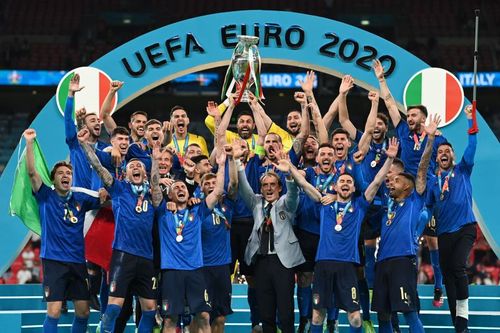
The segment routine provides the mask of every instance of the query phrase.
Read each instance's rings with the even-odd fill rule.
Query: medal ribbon
[[[182,236],[183,229],[187,222],[189,215],[189,210],[186,210],[183,216],[182,216],[182,220],[179,219],[179,215],[182,215],[177,213],[173,214],[175,223],[176,233],[178,236]]]
[[[173,142],[179,158],[183,160],[183,157],[186,152],[187,148],[189,144],[189,134],[186,135],[185,141],[184,144],[183,149],[181,152],[180,147],[178,141],[175,134],[172,135]]]
[[[72,221],[76,218],[75,217],[72,210],[70,208],[69,201],[71,200],[72,196],[72,192],[70,191],[66,196],[64,199],[64,209],[65,207],[64,216],[64,220],[72,223],[76,223],[78,221],[74,222]]]
[[[138,196],[136,204],[136,211],[141,210],[142,210],[142,206],[145,195],[149,189],[149,183],[144,181],[143,185],[137,185],[131,184],[131,187],[134,194]]]
[[[115,179],[119,180],[123,180],[125,176],[126,172],[126,161],[124,160],[121,165],[120,167],[115,167]]]
[[[450,176],[453,177],[454,177],[454,167],[452,167],[448,174],[444,177],[444,181],[442,185],[442,182],[441,177],[442,173],[440,169],[438,172],[438,185],[440,189],[441,195],[441,201],[444,197],[444,194],[445,192],[449,192],[449,180]]]
[[[379,151],[378,149],[377,152],[375,156],[374,163],[375,161],[376,165],[380,162],[381,158],[381,155],[383,151],[385,151],[387,145],[387,141],[385,140],[384,139],[382,147]]]
[[[336,214],[336,225],[341,225],[343,221],[343,218],[347,212],[351,207],[352,204],[351,201],[348,202],[344,208],[343,211],[339,211],[338,204],[337,200],[334,205],[334,209]]]
[[[321,178],[319,173],[316,177],[316,187],[322,194],[326,189],[327,191],[328,187],[333,180],[333,179],[335,175],[334,173],[331,173],[325,181],[321,185]]]
[[[228,229],[230,229],[230,226],[228,222],[227,218],[224,213],[225,211],[226,210],[224,206],[221,206],[221,209],[217,208],[219,207],[214,207],[213,211],[215,215],[219,216],[220,218],[224,220],[225,227]]]
[[[425,130],[420,136],[420,137],[415,133],[413,133],[414,146],[414,150],[420,150],[422,142],[424,141],[426,134]]]
[[[389,226],[391,225],[396,216],[396,212],[397,206],[395,208],[395,203],[394,199],[390,198],[388,200],[387,219],[386,225]],[[401,201],[398,205],[398,206],[402,206],[404,205],[404,201]]]

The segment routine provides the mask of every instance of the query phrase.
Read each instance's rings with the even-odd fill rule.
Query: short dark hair
[[[196,164],[197,164],[206,159],[208,160],[209,158],[205,155],[197,155],[199,156],[195,156],[191,158],[191,162],[192,161]]]
[[[194,146],[200,148],[201,149],[200,145],[197,143],[192,143],[188,145],[187,148]]]
[[[423,105],[412,105],[407,107],[407,112],[411,109],[419,109],[425,116],[426,117],[428,116],[428,112],[426,107]]]
[[[386,126],[388,126],[388,122],[389,122],[387,115],[383,114],[385,113],[377,113],[377,118],[383,121]]]
[[[295,109],[291,110],[287,113],[287,118],[289,114],[295,112],[299,113],[299,115],[302,115],[301,111]]]
[[[133,121],[134,117],[138,115],[141,115],[147,118],[145,119],[148,119],[148,114],[144,111],[136,111],[131,114],[129,119],[131,120],[129,121]]]
[[[350,136],[348,131],[343,128],[337,128],[333,131],[332,135],[332,139],[335,135],[339,134],[343,134],[347,136],[348,139]]]
[[[50,173],[50,180],[53,181],[55,176],[55,174],[58,168],[62,167],[66,167],[73,171],[73,168],[71,164],[65,161],[58,161],[53,167]]]
[[[352,178],[353,182],[355,182],[355,178],[354,177],[351,173],[347,172],[344,173],[339,175],[339,176],[335,182],[336,184],[339,181],[340,177],[346,175]]]
[[[282,139],[280,135],[274,132],[268,132],[265,137],[267,137],[269,135],[274,135],[278,138],[278,142],[282,144]]]
[[[395,157],[397,158],[394,158],[392,164],[397,166],[401,168],[403,171],[405,167],[404,165],[404,162],[399,158]]]
[[[145,125],[146,130],[150,125],[154,124],[158,124],[158,125],[162,126],[162,124],[159,120],[155,119],[150,119],[150,121],[149,119]]]
[[[245,116],[250,116],[254,121],[253,113],[251,111],[247,110],[243,110],[239,112],[237,116],[237,121],[240,117]]]
[[[415,177],[411,174],[407,172],[401,172],[400,174],[399,172],[399,176],[403,176],[402,177],[407,179],[408,180],[412,183],[413,187],[415,187]]]
[[[218,176],[214,173],[210,172],[205,174],[201,177],[200,184],[202,184],[206,181],[217,177]]]
[[[122,135],[129,136],[130,134],[127,128],[120,126],[118,126],[112,131],[111,138],[113,138],[117,135]]]
[[[329,143],[323,143],[319,145],[318,150],[322,148],[326,148],[324,147],[334,149],[334,147]]]
[[[451,143],[447,142],[443,142],[439,144],[437,148],[438,149],[442,146],[449,146],[453,151],[453,147]]]
[[[187,115],[187,111],[183,106],[177,105],[176,105],[172,107],[170,113],[170,118],[171,118],[174,112],[178,110],[182,110],[186,112]]]

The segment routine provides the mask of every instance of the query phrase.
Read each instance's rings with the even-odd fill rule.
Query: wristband
[[[264,147],[260,145],[256,145],[255,149],[254,150],[255,154],[259,155],[260,156],[265,155],[265,151]]]

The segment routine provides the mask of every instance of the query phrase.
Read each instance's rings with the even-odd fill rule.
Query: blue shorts
[[[231,301],[232,287],[230,273],[230,266],[229,265],[213,266],[208,266],[203,268],[204,275],[208,293],[210,297],[210,302],[212,309],[210,316],[211,320],[212,320],[220,316],[226,316],[232,314]]]
[[[42,259],[42,264],[44,275],[43,283],[44,293],[44,301],[51,302],[68,300],[89,300],[90,296],[89,289],[89,282],[86,264],[82,263],[75,263],[46,259]]]
[[[162,312],[164,316],[170,316],[183,315],[185,312],[185,307],[189,306],[189,313],[194,314],[202,312],[211,312],[212,310],[203,272],[202,268],[194,270],[162,270],[161,286],[162,300]]]
[[[330,261],[318,261],[315,266],[314,274],[313,295],[313,308],[318,310],[335,306],[348,312],[354,312],[360,310],[359,302],[358,281],[355,264],[350,262]]]
[[[118,250],[113,250],[110,267],[110,274],[109,295],[115,297],[126,298],[129,292],[129,287],[132,294],[147,299],[156,299],[159,281],[154,266],[153,261],[146,258],[134,255]]]

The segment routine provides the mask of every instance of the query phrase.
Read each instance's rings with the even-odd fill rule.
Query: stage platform
[[[41,333],[45,314],[45,304],[42,300],[42,285],[0,285],[0,331],[11,333]],[[500,332],[500,286],[470,286],[469,317],[469,325],[471,332]],[[426,332],[439,333],[454,332],[449,314],[446,299],[444,306],[439,309],[433,308],[432,303],[433,285],[419,285],[419,292],[422,308],[421,317]],[[233,285],[232,307],[235,313],[227,318],[226,333],[250,332],[249,311],[246,295],[247,285]],[[73,317],[73,306],[69,301],[69,311],[67,315],[62,315],[59,324],[59,332],[70,332],[70,328]],[[89,323],[89,332],[94,333],[99,317],[98,312],[92,311]],[[347,323],[346,312],[340,311],[340,332],[347,332]],[[401,326],[404,331],[408,331],[404,318],[400,317]],[[130,322],[126,332],[130,333],[134,332],[133,322]],[[376,313],[371,313],[372,319],[376,326]],[[298,323],[298,310],[295,306],[296,323]]]

